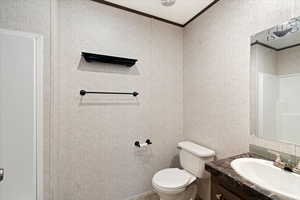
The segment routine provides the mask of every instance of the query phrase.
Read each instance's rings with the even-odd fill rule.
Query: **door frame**
[[[35,152],[36,156],[36,200],[43,200],[44,192],[44,180],[43,165],[44,157],[43,152],[44,122],[43,107],[44,107],[43,84],[43,67],[44,63],[43,58],[44,52],[44,40],[43,36],[38,34],[11,30],[1,29],[0,27],[0,33],[5,34],[24,37],[33,39],[35,44],[35,63],[34,68],[35,78],[34,82],[35,106],[35,116],[36,126],[34,135],[36,140]]]

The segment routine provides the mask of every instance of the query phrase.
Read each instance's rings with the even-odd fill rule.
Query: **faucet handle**
[[[296,169],[300,170],[300,159],[297,165],[296,164]]]
[[[300,160],[297,165],[296,165],[294,169],[293,167],[293,172],[300,175]]]
[[[279,163],[283,161],[281,161],[281,157],[280,153],[272,150],[267,151],[271,154],[275,155],[276,157],[275,162]]]

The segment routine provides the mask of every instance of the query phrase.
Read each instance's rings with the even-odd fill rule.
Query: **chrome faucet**
[[[290,162],[284,162],[281,160],[281,156],[280,153],[279,153],[275,151],[270,151],[272,150],[268,151],[270,153],[276,156],[276,158],[274,162],[273,161],[273,165],[277,167],[286,171],[295,173],[300,175],[300,160],[297,165],[295,165]]]

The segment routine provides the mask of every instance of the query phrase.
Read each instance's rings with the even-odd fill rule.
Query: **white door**
[[[42,43],[42,37],[32,34],[0,30],[0,170],[1,175],[0,180],[0,200],[38,200],[39,191],[43,188],[37,188],[37,184],[42,184],[39,169],[43,165],[40,165],[42,152],[40,147],[42,135],[42,129],[41,125],[42,119],[42,107],[40,103],[42,99],[41,87]]]

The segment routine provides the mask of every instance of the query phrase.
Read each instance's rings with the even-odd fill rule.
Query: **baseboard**
[[[150,192],[147,192],[133,196],[129,198],[125,199],[126,200],[159,200],[159,199],[158,195],[154,192],[152,191],[148,191]],[[202,200],[197,194],[196,200]]]
[[[150,192],[147,192],[133,196],[126,199],[124,200],[159,200],[159,198],[156,194],[156,193],[152,191],[148,191]]]

